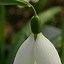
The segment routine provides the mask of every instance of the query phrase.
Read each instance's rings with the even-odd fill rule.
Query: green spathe
[[[33,16],[31,20],[31,29],[34,34],[37,34],[41,32],[41,29],[42,25],[39,17],[37,16]]]
[[[61,64],[61,62],[58,54],[55,48],[51,42],[46,38],[41,34],[43,33],[41,33],[37,34],[37,36],[36,41],[34,38],[34,34],[31,34],[29,38],[28,36],[28,38],[20,47],[17,53],[13,64]]]

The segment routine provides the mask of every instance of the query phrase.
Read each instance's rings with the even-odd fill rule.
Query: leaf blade
[[[62,10],[62,7],[54,7],[52,8],[51,8],[48,10],[44,12],[39,14],[39,16],[42,22],[42,24],[44,24],[51,19],[58,13]]]
[[[0,3],[0,5],[14,5],[25,6],[31,7],[31,4],[30,3],[23,0],[22,1],[12,0],[5,0],[7,1],[1,0]]]

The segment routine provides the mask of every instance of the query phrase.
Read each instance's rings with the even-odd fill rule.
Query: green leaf
[[[32,3],[32,4],[35,8],[38,13],[41,12],[42,12],[46,5],[48,1],[49,0],[39,0],[37,4],[36,2],[36,6],[35,3],[30,2]]]
[[[5,57],[4,52],[6,45],[5,41],[6,37],[5,31],[6,23],[6,11],[5,6],[0,5],[0,63],[3,64],[5,63]]]
[[[39,16],[42,22],[42,24],[44,24],[51,19],[58,13],[63,9],[60,7],[54,7],[52,8],[51,8],[48,10],[44,12],[39,14]]]
[[[64,15],[61,19],[62,23],[62,35],[61,33],[62,38],[61,47],[61,51],[60,51],[62,64],[64,64]]]
[[[5,13],[5,6],[0,6],[0,48],[3,50],[5,47],[5,40],[6,36],[5,31],[6,22]]]
[[[30,23],[28,23],[21,31],[16,34],[15,33],[13,37],[12,41],[13,39],[12,43],[14,43],[10,49],[9,55],[7,60],[7,64],[13,64],[14,59],[17,52],[19,48],[26,39],[27,37],[28,39],[28,37],[31,33]]]
[[[36,7],[38,11],[38,12],[42,11],[48,1],[49,0],[39,0],[39,1]]]
[[[57,46],[61,47],[61,35],[59,35],[55,36],[52,40],[51,38],[51,41],[55,46]]]
[[[19,1],[15,0],[0,0],[0,5],[14,5],[25,6],[31,7],[31,4],[30,3],[23,0]]]
[[[3,64],[3,59],[1,49],[0,50],[0,63]]]

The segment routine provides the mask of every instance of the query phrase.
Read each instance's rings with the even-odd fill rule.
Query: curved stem
[[[32,8],[34,12],[35,16],[37,16],[36,10],[35,9],[33,5],[31,5]]]

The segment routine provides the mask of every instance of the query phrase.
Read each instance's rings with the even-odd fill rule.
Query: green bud
[[[38,16],[33,16],[31,20],[31,29],[34,34],[37,34],[41,32],[41,25],[42,27],[41,22]]]

